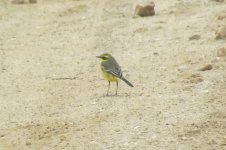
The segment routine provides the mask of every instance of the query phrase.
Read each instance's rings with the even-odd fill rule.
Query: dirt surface
[[[13,4],[6,0],[0,0],[0,102],[0,150],[59,150],[63,149],[72,150],[100,150],[104,149],[147,150],[167,149],[171,150],[212,149],[221,150],[226,149],[226,57],[217,58],[217,50],[226,46],[225,40],[215,40],[215,32],[221,27],[226,25],[226,4],[209,0],[161,0],[155,1],[156,16],[141,18],[133,18],[134,11],[133,7],[136,1],[122,0],[40,0],[35,4]],[[124,71],[125,77],[136,86],[132,89],[123,82],[119,83],[118,96],[114,96],[116,85],[112,84],[109,98],[105,96],[108,83],[101,79],[98,62],[95,56],[104,52],[111,53],[118,61]],[[212,66],[211,70],[200,71],[200,69],[208,65]],[[198,35],[198,39],[193,37]]]

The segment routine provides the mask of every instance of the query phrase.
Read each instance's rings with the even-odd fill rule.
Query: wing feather
[[[107,63],[103,63],[102,66],[105,71],[119,78],[122,78],[122,72],[120,67],[119,66],[113,67]]]

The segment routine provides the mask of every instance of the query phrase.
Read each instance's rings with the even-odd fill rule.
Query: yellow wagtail
[[[114,57],[107,53],[105,53],[99,56],[96,56],[96,57],[101,59],[100,66],[101,71],[103,78],[109,82],[109,84],[107,92],[107,97],[108,95],[108,93],[110,88],[110,84],[111,80],[112,82],[116,82],[117,87],[116,90],[116,94],[117,96],[118,84],[118,78],[122,80],[126,83],[131,87],[133,87],[133,86],[129,81],[124,78],[120,67],[114,58]]]

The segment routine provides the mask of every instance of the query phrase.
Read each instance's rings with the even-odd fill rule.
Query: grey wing
[[[106,63],[105,62],[102,66],[105,71],[119,78],[122,78],[123,75],[122,74],[121,68],[118,66],[118,63],[115,67],[111,67],[113,66]]]

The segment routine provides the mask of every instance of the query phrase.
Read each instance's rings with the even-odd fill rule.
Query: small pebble
[[[226,19],[226,15],[220,15],[222,16],[218,16],[217,19],[219,20],[223,20],[225,17]]]
[[[224,0],[211,0],[213,1],[220,2],[224,2]]]
[[[29,146],[31,145],[31,142],[26,142],[26,145]]]
[[[120,132],[120,130],[118,129],[113,130],[116,132]]]
[[[226,55],[226,48],[222,47],[224,48],[221,48],[217,50],[217,57],[225,57]]]
[[[159,53],[157,52],[152,53],[155,55],[159,55]]]
[[[189,37],[189,41],[193,40],[197,40],[200,39],[200,35],[196,34],[194,35],[193,35]]]
[[[200,69],[200,71],[204,71],[211,70],[213,68],[212,65],[209,64],[204,67]]]
[[[37,0],[30,0],[28,1],[32,4],[37,3]]]
[[[3,134],[1,134],[0,137],[5,137],[5,135]]]
[[[189,70],[189,67],[186,65],[182,65],[178,67],[178,71],[183,72]]]
[[[138,17],[136,16],[144,17],[151,16],[155,15],[155,9],[154,11],[155,3],[154,2],[150,2],[149,4],[142,6],[138,4],[136,5],[134,15],[133,17]]]
[[[217,31],[215,32],[216,38],[215,36],[215,40],[224,39],[226,39],[226,24],[225,26],[221,28]]]

